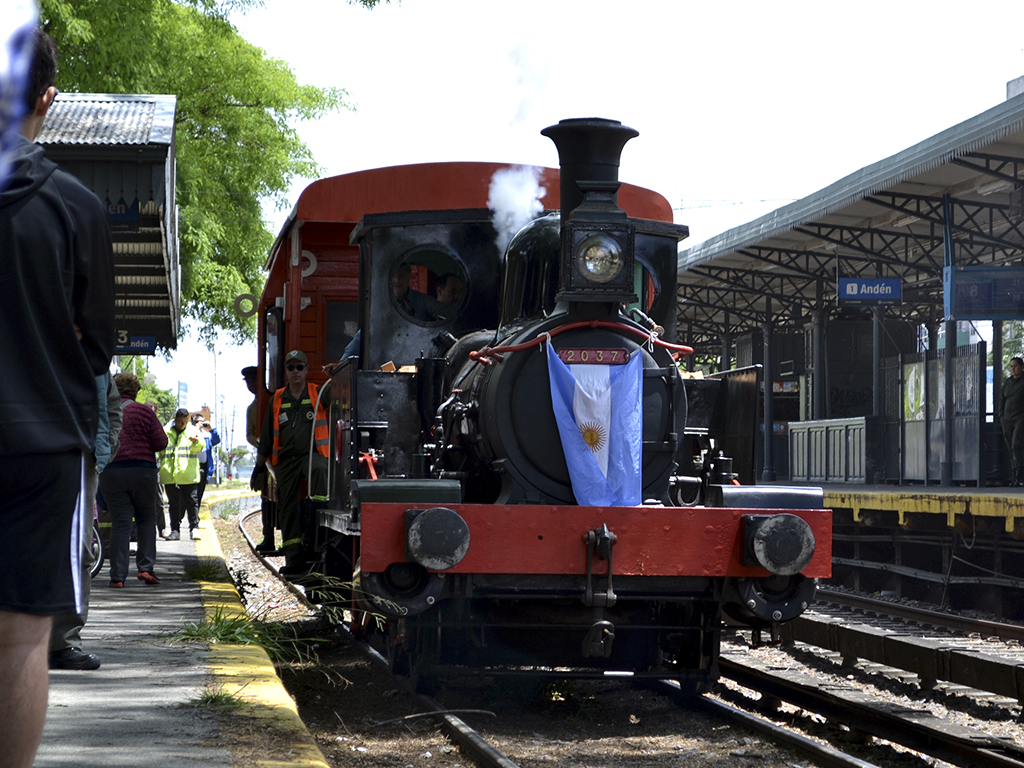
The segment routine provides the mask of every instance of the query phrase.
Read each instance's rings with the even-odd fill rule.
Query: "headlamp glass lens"
[[[596,234],[587,238],[578,246],[576,259],[577,267],[581,274],[593,281],[599,283],[606,283],[616,278],[622,270],[625,262],[622,246],[613,238],[604,234]]]

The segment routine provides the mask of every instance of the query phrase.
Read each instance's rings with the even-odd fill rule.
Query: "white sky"
[[[403,0],[370,11],[338,0],[264,0],[265,5],[233,19],[243,37],[290,65],[301,83],[344,88],[357,109],[297,126],[327,176],[403,163],[474,160],[558,166],[555,148],[539,131],[563,118],[595,116],[616,119],[641,132],[623,150],[620,179],[662,192],[676,210],[675,221],[691,226],[686,248],[813,192],[866,165],[896,153],[1005,100],[1006,82],[1024,75],[1024,1],[995,0],[974,4],[946,0],[834,2],[692,2],[685,0]],[[157,383],[168,388],[187,369],[191,408],[213,400],[212,354],[185,343]],[[255,360],[255,345],[241,351],[222,350],[217,394],[237,394],[236,442],[243,442],[244,407],[250,402],[238,371]],[[275,232],[288,211],[274,213]],[[308,181],[293,187],[292,203]]]

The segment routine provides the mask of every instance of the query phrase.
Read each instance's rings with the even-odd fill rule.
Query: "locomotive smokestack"
[[[626,142],[639,135],[638,131],[623,125],[619,121],[596,118],[563,119],[556,125],[545,128],[541,133],[555,143],[559,156],[561,221],[565,223],[574,209],[580,205],[584,197],[577,182],[584,181],[618,182],[618,171],[621,152]],[[617,192],[612,199],[617,206]]]

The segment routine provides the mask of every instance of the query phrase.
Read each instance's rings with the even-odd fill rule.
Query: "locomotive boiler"
[[[674,341],[676,246],[687,234],[660,195],[618,182],[619,153],[637,132],[613,120],[565,120],[541,132],[556,144],[561,169],[535,169],[543,208],[504,245],[495,211],[480,206],[505,165],[459,164],[381,169],[345,180],[350,195],[346,244],[337,244],[339,233],[308,221],[283,233],[276,248],[291,280],[268,281],[260,323],[266,354],[260,369],[271,388],[276,364],[294,338],[329,376],[332,468],[327,499],[310,503],[308,548],[313,570],[345,584],[355,628],[375,640],[396,669],[425,682],[465,674],[673,675],[690,690],[704,690],[715,678],[722,621],[769,629],[800,614],[813,598],[816,579],[831,573],[830,517],[819,490],[762,487],[752,484],[759,368],[702,378],[680,372],[689,348]],[[345,302],[337,279],[318,286],[310,277],[330,262],[358,264],[355,295]],[[300,331],[304,297],[333,317],[333,342]],[[403,209],[395,181],[418,190],[415,203]],[[344,341],[350,355],[332,361]]]

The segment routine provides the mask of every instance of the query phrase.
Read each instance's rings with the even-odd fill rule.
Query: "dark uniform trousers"
[[[301,564],[302,559],[304,524],[302,517],[301,484],[304,479],[308,480],[309,457],[305,455],[282,458],[274,468],[277,486],[278,512],[278,521],[282,536],[281,548],[289,565]],[[313,454],[313,481],[308,483],[310,496],[326,495],[327,460],[317,452]]]

